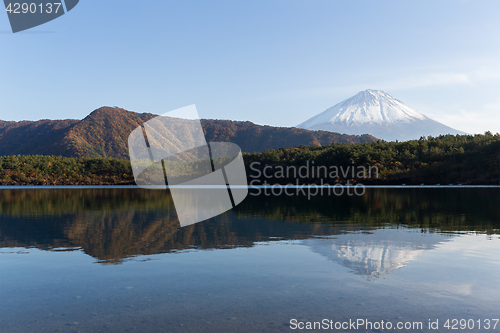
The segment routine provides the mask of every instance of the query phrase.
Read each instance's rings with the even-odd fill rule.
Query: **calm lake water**
[[[249,196],[236,208],[222,215],[194,225],[180,228],[169,192],[133,188],[107,189],[32,189],[0,189],[0,332],[292,332],[309,323],[319,322],[337,332],[450,332],[445,326],[447,320],[465,319],[454,326],[463,332],[500,332],[500,323],[493,327],[500,315],[500,188],[427,188],[423,189],[369,188],[363,196],[318,196],[309,198],[302,196]],[[360,323],[356,331],[348,321]],[[429,320],[436,325],[438,329],[429,329]],[[404,329],[396,330],[397,323],[402,323]],[[392,330],[387,329],[387,322],[391,322]]]

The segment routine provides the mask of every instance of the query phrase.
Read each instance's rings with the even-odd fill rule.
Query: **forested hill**
[[[273,149],[298,147],[302,145],[315,146],[322,146],[334,143],[363,143],[380,141],[371,135],[349,135],[336,133],[325,131],[313,131],[296,128],[265,126],[254,124],[248,121],[247,122],[223,120],[218,120],[202,119],[201,122],[208,142],[232,142],[238,144],[241,148],[243,152],[261,152]]]
[[[243,153],[246,170],[249,185],[272,184],[335,184],[358,183],[369,185],[405,184],[410,185],[431,184],[500,185],[500,135],[487,132],[483,135],[448,135],[435,138],[431,137],[404,142],[372,142],[361,144],[343,144],[335,143],[321,147],[315,146],[301,146],[297,148],[285,148],[256,153]],[[57,156],[14,156],[0,157],[0,185],[103,185],[134,184],[134,178],[129,160],[110,158],[72,158]],[[197,169],[197,162],[184,165],[185,169],[172,171],[181,175],[190,174]],[[368,170],[368,174],[358,173],[359,169]],[[355,174],[341,170],[356,170]],[[321,173],[320,168],[328,171]],[[296,175],[292,170],[299,170]]]
[[[123,159],[128,158],[127,139],[132,130],[157,115],[146,113],[137,113],[114,107],[101,107],[90,114],[82,120],[69,119],[63,120],[48,120],[12,122],[0,120],[0,156],[17,155],[56,155],[68,157],[109,157]],[[206,135],[207,141],[221,142],[226,141],[238,144],[244,152],[261,152],[271,149],[286,148],[304,145],[313,145],[322,146],[336,142],[341,143],[360,143],[378,141],[375,137],[368,135],[345,135],[323,131],[313,131],[295,128],[265,126],[257,125],[249,122],[203,119],[202,126]]]

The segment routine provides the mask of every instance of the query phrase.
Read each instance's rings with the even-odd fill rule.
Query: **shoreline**
[[[207,185],[203,186],[184,186],[180,185],[176,186],[166,186],[166,188],[162,186],[141,187],[137,185],[119,185],[113,185],[0,185],[0,189],[39,189],[43,188],[48,189],[76,189],[80,188],[91,189],[93,188],[98,189],[163,189],[175,188],[194,189],[213,189],[226,188],[226,186]],[[401,189],[406,188],[410,189],[433,188],[500,188],[500,185],[483,184],[457,185],[450,184],[446,185],[431,184],[417,185],[402,185],[362,185],[364,188],[394,188]],[[273,184],[271,185],[242,185],[234,186],[232,187],[242,189],[246,188],[251,189],[271,189],[277,185],[293,189],[300,188],[332,188],[336,187],[349,188],[353,188],[362,184],[354,184],[323,185],[297,185]]]

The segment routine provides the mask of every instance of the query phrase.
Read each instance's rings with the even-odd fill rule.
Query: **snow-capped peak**
[[[323,112],[298,125],[298,127],[306,128],[310,128],[316,125],[327,123],[348,124],[357,124],[357,125],[370,123],[375,124],[407,123],[416,120],[423,120],[428,119],[425,115],[411,108],[383,91],[370,89],[360,92],[354,96],[337,104]]]
[[[389,141],[418,139],[423,136],[436,136],[446,134],[466,134],[431,119],[384,92],[379,90],[365,90],[298,125],[297,127],[312,130],[323,130],[354,135],[369,134],[381,139]]]

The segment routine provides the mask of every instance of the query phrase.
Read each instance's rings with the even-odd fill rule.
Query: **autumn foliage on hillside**
[[[17,155],[55,155],[69,157],[85,157],[94,158],[103,157],[123,159],[128,159],[128,137],[135,128],[157,116],[150,113],[137,113],[114,107],[101,107],[81,120],[68,119],[12,122],[0,121],[0,156]],[[323,131],[311,131],[300,129],[256,125],[250,122],[246,122],[222,120],[201,120],[208,142],[232,142],[238,144],[244,152],[261,152],[266,150],[303,145],[326,145],[334,142],[347,143],[360,143],[378,140],[370,135],[345,135]]]
[[[378,141],[378,139],[370,135],[352,135],[342,134],[325,131],[313,131],[297,128],[278,127],[257,125],[247,121],[247,122],[223,120],[213,120],[203,119],[201,122],[208,142],[232,142],[238,144],[241,148],[243,152],[261,152],[266,150],[283,148],[296,147],[301,145],[316,146],[322,146],[334,143],[361,143]]]
[[[333,181],[344,183],[348,181],[370,184],[443,184],[500,184],[500,135],[487,132],[483,135],[465,135],[432,137],[403,142],[373,142],[353,144],[335,143],[324,146],[303,146],[270,150],[260,153],[244,153],[243,155],[249,181],[255,180],[255,169],[286,167],[302,167],[313,162],[317,166],[336,166],[377,167],[378,177],[352,179],[349,175],[335,179],[325,179],[329,184]],[[0,185],[46,185],[135,184],[129,160],[109,158],[70,158],[58,156],[30,156],[17,155],[0,157]],[[311,177],[307,179],[300,178],[300,183],[318,183],[319,177]],[[295,179],[266,179],[270,183],[279,182],[285,184]]]
[[[13,155],[15,156],[0,157],[0,184],[5,185],[107,185],[134,184],[130,163],[128,160],[105,158],[71,158],[59,156],[26,155]]]

